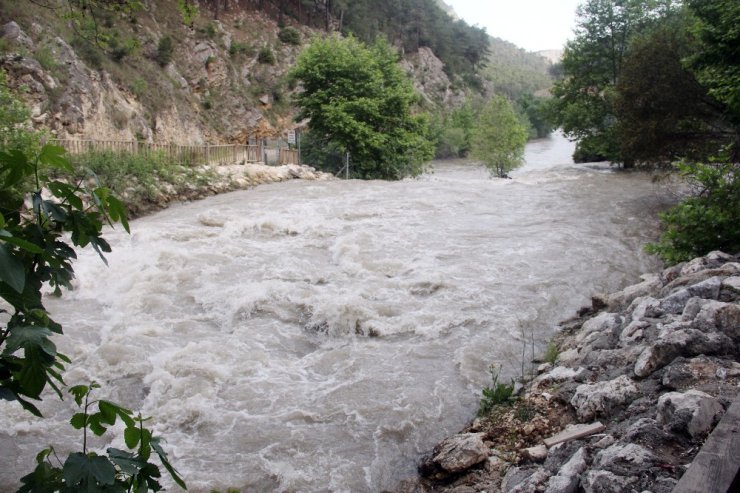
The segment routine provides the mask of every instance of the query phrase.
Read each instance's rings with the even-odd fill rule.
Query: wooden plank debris
[[[557,444],[574,440],[598,433],[602,432],[606,427],[600,422],[596,422],[589,424],[584,424],[572,426],[557,434],[544,440],[545,445],[549,448]]]
[[[740,466],[740,395],[739,393],[721,420],[710,435],[697,455],[674,489],[672,493],[723,493],[739,490],[731,488],[737,487],[737,479]]]

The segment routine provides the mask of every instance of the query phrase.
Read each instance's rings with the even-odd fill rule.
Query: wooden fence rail
[[[299,154],[297,150],[284,148],[280,148],[279,153],[279,162],[281,165],[288,164],[299,164]]]
[[[90,152],[113,152],[149,155],[160,154],[181,165],[194,166],[206,164],[213,165],[223,165],[245,163],[256,163],[262,161],[262,151],[260,145],[225,144],[221,145],[185,145],[152,143],[139,141],[56,139],[49,142],[63,147],[71,154],[82,154]]]

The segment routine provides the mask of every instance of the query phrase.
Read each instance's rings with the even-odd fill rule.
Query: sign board
[[[288,143],[293,145],[296,144],[296,131],[293,129],[289,130],[288,131]]]

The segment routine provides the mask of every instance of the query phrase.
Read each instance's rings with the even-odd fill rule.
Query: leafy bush
[[[177,6],[182,18],[183,23],[188,26],[192,27],[195,20],[199,14],[199,10],[198,3],[192,0],[177,0]]]
[[[279,30],[278,37],[280,41],[286,44],[297,46],[301,44],[301,40],[300,33],[294,28],[290,27],[286,27]]]
[[[74,156],[73,161],[76,176],[80,177],[93,174],[99,182],[118,194],[126,193],[126,202],[133,204],[142,202],[155,200],[159,196],[162,186],[166,184],[172,185],[176,191],[184,189],[188,183],[195,181],[199,182],[208,178],[199,175],[198,171],[175,163],[163,153],[154,152],[150,153],[132,153],[108,151],[97,151]]]
[[[172,38],[168,35],[161,37],[160,39],[157,48],[156,60],[160,66],[164,67],[170,63],[172,59],[174,50],[174,44]]]
[[[93,43],[83,37],[77,36],[72,40],[71,44],[79,56],[92,68],[96,70],[101,70],[103,63],[103,56],[100,49]]]
[[[38,151],[39,145],[39,136],[35,132],[31,130],[27,124],[30,113],[20,100],[8,90],[6,73],[0,69],[0,146],[10,149],[18,149],[26,154],[30,154]]]
[[[489,413],[495,406],[508,403],[511,401],[515,386],[513,380],[508,384],[498,383],[499,372],[493,364],[489,369],[492,379],[492,387],[487,387],[482,390],[482,397],[478,412],[478,416],[483,416]]]
[[[709,164],[691,163],[683,163],[678,166],[680,173],[689,180],[693,187],[694,195],[661,215],[665,230],[658,243],[646,245],[646,251],[659,255],[667,264],[674,264],[707,254],[713,250],[721,250],[731,253],[740,252],[740,165],[736,163],[728,163],[726,159],[716,159]]]
[[[265,46],[260,49],[258,56],[258,61],[259,63],[272,65],[276,63],[276,58],[272,50],[269,46]]]
[[[217,31],[216,26],[213,22],[209,22],[205,27],[202,32],[210,39],[214,39],[216,37]]]
[[[254,48],[250,44],[246,43],[242,43],[234,40],[231,43],[229,47],[229,52],[230,56],[234,57],[243,54],[247,56],[254,56]]]
[[[108,53],[111,59],[119,64],[126,56],[132,55],[138,48],[139,44],[138,40],[131,38],[124,40],[118,39],[120,38],[116,35],[109,38],[107,43],[108,47]]]

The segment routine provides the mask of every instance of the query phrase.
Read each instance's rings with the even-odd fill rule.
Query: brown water
[[[105,385],[102,393],[156,417],[154,429],[165,436],[173,461],[195,492],[232,487],[245,491],[378,491],[413,473],[416,460],[442,437],[456,431],[475,414],[490,363],[501,364],[506,375],[520,372],[522,337],[535,338],[538,352],[544,348],[556,322],[571,315],[596,292],[614,290],[638,280],[639,274],[657,268],[656,261],[642,254],[642,245],[656,236],[656,212],[669,202],[669,194],[644,174],[612,172],[606,165],[575,165],[569,160],[573,145],[557,136],[527,146],[527,164],[509,180],[490,179],[486,170],[466,162],[437,163],[433,174],[400,182],[286,182],[228,194],[173,208],[133,222],[131,236],[112,231],[108,269],[93,252],[84,252],[76,265],[78,289],[47,303],[67,333],[58,343],[74,361],[65,378],[71,385],[95,379]],[[9,403],[0,402],[1,491],[11,490],[29,470],[36,451],[52,442],[60,452],[81,440],[67,424],[72,406],[49,396],[41,406],[50,419],[36,420]]]

